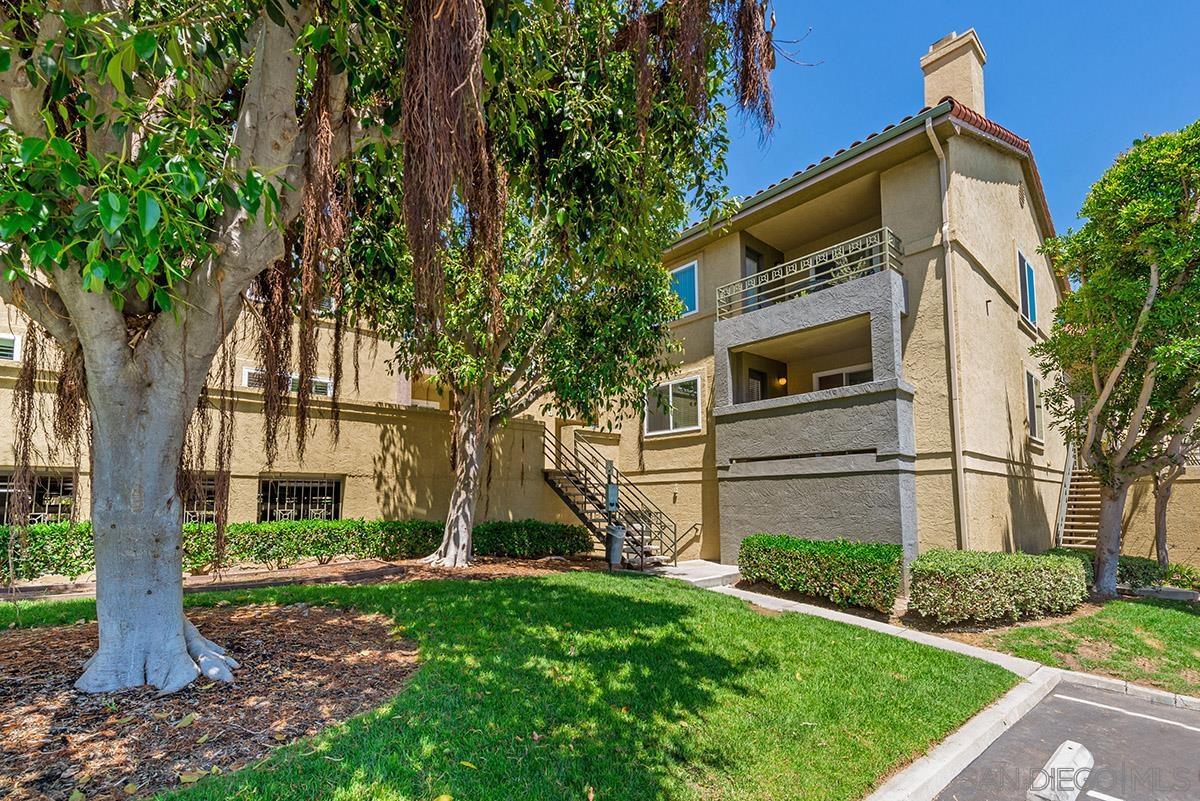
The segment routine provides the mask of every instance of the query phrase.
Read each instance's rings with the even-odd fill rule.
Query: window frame
[[[1036,275],[1033,263],[1018,248],[1017,255],[1019,297],[1019,310],[1020,318],[1026,323],[1036,329],[1038,322]]]
[[[307,475],[301,474],[287,475],[259,474],[256,519],[257,523],[302,520],[345,520],[346,477],[339,475],[315,474]],[[274,499],[267,499],[267,485],[285,485],[292,484],[292,500],[300,496],[299,490],[307,489],[311,490],[319,485],[328,485],[331,490],[331,516],[322,518],[307,516],[287,517],[264,515],[264,511],[279,510],[283,507],[280,502],[282,493],[276,491]],[[315,493],[310,491],[302,503],[311,510],[313,506]]]
[[[19,334],[9,332],[7,333],[0,333],[0,340],[7,339],[12,339],[13,358],[10,360],[4,359],[0,359],[0,361],[10,361],[13,363],[20,363],[22,354],[21,352],[22,338]]]
[[[1027,426],[1028,439],[1041,446],[1045,443],[1044,402],[1040,377],[1031,370],[1025,369],[1025,383]]]
[[[831,391],[819,389],[819,379],[827,376],[839,374],[847,376],[851,373],[870,369],[873,377],[869,383],[875,382],[873,362],[817,372],[812,373],[812,391]],[[859,384],[852,385],[848,383],[844,383],[842,387],[836,389],[842,389],[852,386],[863,386]]]
[[[700,432],[703,428],[705,414],[703,404],[703,376],[699,374],[693,374],[659,383],[647,391],[643,406],[643,434],[647,437],[657,437]],[[683,428],[674,428],[674,399],[673,389],[675,385],[696,381],[697,401],[697,425]],[[650,431],[649,426],[649,393],[664,388],[668,389],[669,412],[668,417],[671,427],[665,430]]]
[[[669,271],[670,280],[673,285],[675,280],[675,275],[688,269],[692,269],[692,288],[695,299],[695,308],[690,310],[685,310],[685,312],[675,319],[682,319],[699,313],[700,309],[700,296],[698,279],[699,267],[698,260],[694,259]],[[677,292],[675,294],[683,301],[683,297]],[[674,288],[672,285],[672,292]]]
[[[242,388],[262,391],[262,387],[254,387],[249,384],[249,376],[253,373],[260,373],[266,375],[265,371],[260,367],[252,367],[248,366],[243,368]],[[333,382],[330,378],[314,375],[311,379],[313,383],[322,382],[327,385],[326,393],[312,393],[317,397],[333,398]],[[297,393],[299,386],[299,375],[295,373],[288,373],[288,393]]]

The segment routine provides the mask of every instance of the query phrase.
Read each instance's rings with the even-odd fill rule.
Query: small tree
[[[423,287],[418,270],[430,231],[405,209],[403,232],[395,226],[401,211],[384,190],[367,199],[353,241],[365,313],[386,337],[398,343],[396,367],[411,373],[426,372],[450,390],[455,421],[451,454],[456,476],[442,544],[429,560],[443,566],[467,565],[485,452],[495,426],[543,401],[561,416],[595,421],[601,413],[640,405],[646,390],[670,368],[669,322],[679,312],[660,255],[689,216],[689,201],[706,214],[720,207],[725,148],[725,108],[719,98],[731,61],[737,102],[768,127],[771,115],[765,79],[773,56],[762,3],[670,3],[625,17],[617,0],[562,7],[551,3],[514,8],[491,31],[485,51],[483,146],[493,157],[485,176],[493,202],[504,210],[500,230],[490,230],[464,208],[450,215],[437,235],[445,245],[437,283]],[[362,183],[385,187],[386,174]],[[458,205],[470,198],[459,191]]]
[[[1187,469],[1186,464],[1172,461],[1162,466],[1153,475],[1154,516],[1155,532],[1155,551],[1158,564],[1164,569],[1170,566],[1168,534],[1168,510],[1175,482],[1184,475]],[[1186,459],[1190,459],[1199,452],[1194,434],[1182,453]]]
[[[1200,419],[1200,121],[1182,130],[1136,142],[1092,188],[1080,214],[1088,220],[1081,229],[1049,242],[1046,247],[1059,271],[1076,287],[1059,305],[1051,337],[1034,348],[1046,376],[1058,378],[1045,397],[1056,425],[1076,443],[1083,460],[1102,483],[1094,591],[1101,597],[1115,597],[1117,561],[1121,551],[1123,509],[1132,482],[1184,461],[1189,434]]]

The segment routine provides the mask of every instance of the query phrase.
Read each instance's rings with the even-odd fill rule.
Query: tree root
[[[439,551],[424,558],[420,561],[433,567],[444,568],[463,568],[471,566],[473,562],[470,558],[460,555],[447,555],[443,554]]]
[[[184,688],[201,675],[213,681],[234,682],[232,670],[238,667],[238,662],[227,654],[223,648],[202,636],[194,625],[184,617],[181,636],[156,637],[151,634],[131,648],[100,647],[86,663],[84,672],[75,683],[76,689],[90,693],[109,692],[145,685],[153,686],[163,694],[173,693]]]

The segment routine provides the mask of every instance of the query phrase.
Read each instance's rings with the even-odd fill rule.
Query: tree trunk
[[[1155,528],[1155,545],[1156,555],[1159,566],[1165,569],[1169,567],[1169,555],[1167,537],[1167,511],[1173,487],[1173,481],[1169,478],[1162,478],[1157,473],[1154,477],[1154,488],[1155,508],[1154,512]]]
[[[490,409],[476,397],[463,393],[458,397],[458,418],[456,431],[455,464],[456,475],[442,542],[438,549],[426,559],[430,564],[443,567],[466,567],[472,558],[472,540],[471,533],[475,519],[483,461],[490,437]]]
[[[84,692],[105,692],[149,684],[166,693],[182,689],[202,673],[210,679],[230,681],[237,663],[218,646],[205,639],[185,617],[182,605],[182,504],[176,486],[184,430],[191,408],[181,397],[163,398],[167,393],[93,384],[89,389],[92,402],[92,523],[95,545],[99,647],[74,686]]]
[[[1095,563],[1093,592],[1101,599],[1111,599],[1117,596],[1117,576],[1118,562],[1121,551],[1123,514],[1129,486],[1126,482],[1116,487],[1102,485]]]

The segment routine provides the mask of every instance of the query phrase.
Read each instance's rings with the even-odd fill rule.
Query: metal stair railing
[[[568,449],[547,428],[544,439],[547,461],[567,479],[594,507],[608,518],[608,523],[622,525],[626,531],[626,543],[625,552],[636,558],[640,567],[644,569],[648,549],[653,548],[659,553],[677,562],[679,533],[675,522],[593,445],[577,435],[574,439],[574,448]],[[610,484],[616,487],[617,506],[615,512],[608,512],[605,502]],[[598,537],[603,533],[592,530]]]

